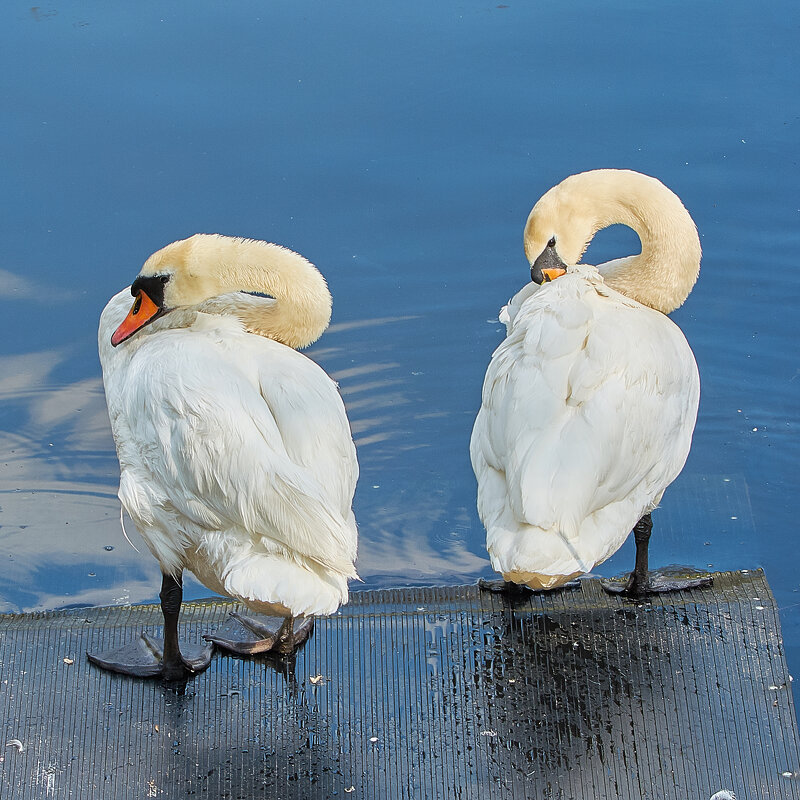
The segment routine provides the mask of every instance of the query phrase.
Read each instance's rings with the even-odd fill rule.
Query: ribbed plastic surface
[[[318,621],[314,635],[297,658],[293,680],[264,660],[242,660],[217,654],[210,669],[190,682],[183,697],[167,691],[156,681],[138,681],[102,672],[86,663],[85,651],[120,644],[144,627],[158,629],[158,607],[94,609],[0,618],[0,744],[17,739],[0,753],[0,798],[275,798],[371,798],[375,800],[479,798],[705,800],[721,789],[733,790],[738,800],[800,798],[800,756],[795,717],[774,602],[762,572],[717,574],[715,587],[638,605],[605,594],[593,579],[577,590],[541,595],[511,606],[472,587],[359,592],[339,615]],[[183,634],[192,639],[224,622],[230,603],[210,602],[185,606]]]

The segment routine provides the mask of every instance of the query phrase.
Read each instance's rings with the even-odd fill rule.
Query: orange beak
[[[559,268],[545,268],[541,270],[546,282],[547,281],[551,281],[556,279],[556,278],[566,274],[566,270]]]
[[[140,290],[135,299],[131,309],[125,319],[113,333],[111,339],[111,344],[115,347],[130,337],[145,325],[163,313],[163,309],[157,306],[144,291]]]

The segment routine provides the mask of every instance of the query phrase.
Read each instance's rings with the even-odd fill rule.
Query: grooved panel
[[[17,739],[0,752],[0,797],[5,798],[288,798],[371,798],[375,800],[481,798],[704,800],[723,788],[734,791],[737,799],[800,798],[800,759],[795,716],[775,605],[762,571],[716,574],[714,588],[658,597],[643,605],[607,595],[592,578],[577,589],[538,595],[512,603],[472,586],[361,592],[336,616],[318,620],[313,636],[297,656],[293,671],[282,662],[215,655],[210,669],[190,681],[183,696],[154,681],[139,681],[103,672],[89,665],[84,653],[123,643],[144,627],[159,632],[158,606],[98,608],[0,618],[0,744]],[[185,605],[181,631],[190,640],[222,625],[234,604],[217,600]]]

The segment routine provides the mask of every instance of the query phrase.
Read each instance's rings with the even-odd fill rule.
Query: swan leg
[[[275,652],[284,655],[294,652],[308,637],[313,627],[313,617],[293,617],[283,618],[280,624],[276,626],[274,617],[260,617],[233,612],[229,615],[235,621],[213,634],[205,634],[203,638],[222,648],[238,655],[247,656],[270,652]]]
[[[607,581],[601,581],[601,586],[608,592],[614,594],[623,594],[630,597],[637,598],[644,597],[651,589],[649,570],[649,542],[652,531],[652,521],[651,514],[647,512],[636,524],[633,530],[636,550],[634,570],[630,573],[627,579],[614,579]]]
[[[627,580],[614,579],[601,582],[602,587],[611,594],[622,594],[634,598],[642,598],[649,594],[662,593],[710,586],[713,582],[713,575],[684,567],[668,567],[654,571],[649,571],[648,556],[649,542],[653,528],[651,513],[644,515],[634,527],[633,532],[636,545],[635,565]]]
[[[651,514],[647,513],[638,521],[633,530],[636,550],[634,570],[630,575],[624,593],[634,597],[644,596],[649,591],[649,542],[652,531],[652,521]]]
[[[182,654],[179,642],[177,625],[182,603],[182,575],[179,574],[177,578],[164,574],[162,578],[162,588],[160,594],[162,612],[164,619],[164,642],[162,658],[162,675],[167,680],[179,680],[186,677],[186,672],[194,672],[199,670],[196,661],[197,655],[187,658]],[[205,669],[210,662],[213,646],[206,645],[200,647],[200,670]]]
[[[213,650],[212,645],[179,645],[177,626],[182,600],[182,578],[163,575],[160,597],[162,613],[164,620],[164,636],[163,640],[143,632],[139,638],[122,647],[97,653],[87,653],[89,660],[101,668],[136,677],[161,677],[168,681],[185,681],[190,675],[204,670],[210,663]]]
[[[281,629],[281,633],[274,649],[282,655],[289,655],[294,653],[308,638],[313,628],[313,617],[288,617]]]

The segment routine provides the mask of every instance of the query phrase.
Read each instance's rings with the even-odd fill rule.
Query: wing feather
[[[516,311],[507,338],[494,353],[484,381],[482,404],[471,442],[472,461],[479,481],[479,510],[488,528],[510,517],[528,536],[536,535],[532,529],[557,532],[580,557],[581,550],[599,552],[597,542],[586,539],[597,519],[612,516],[623,530],[605,532],[619,546],[639,516],[652,508],[683,466],[688,454],[699,399],[699,381],[695,361],[681,331],[665,316],[604,287],[601,295],[591,281],[568,274],[527,297]],[[549,565],[530,565],[545,572]]]
[[[154,486],[165,488],[161,500],[196,525],[212,530],[243,529],[266,546],[274,543],[346,576],[353,576],[357,533],[350,509],[357,476],[357,462],[344,407],[334,383],[312,360],[282,345],[256,336],[224,337],[185,335],[176,329],[137,351],[124,372],[125,385],[117,395],[123,417],[138,420],[133,438],[136,452],[127,456],[136,464],[120,463],[137,480],[147,474]],[[142,514],[142,504],[153,500],[151,492],[137,490],[140,502],[129,512],[153,519],[157,514]]]

